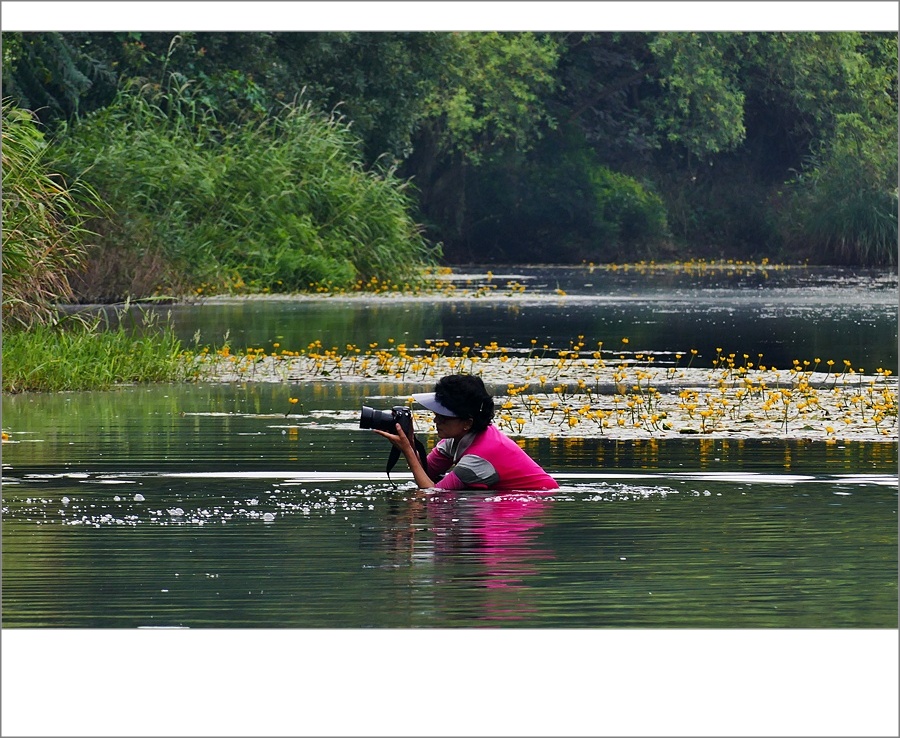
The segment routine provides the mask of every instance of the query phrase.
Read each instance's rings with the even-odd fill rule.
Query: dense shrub
[[[485,251],[500,255],[513,262],[527,260],[559,263],[589,261],[599,262],[635,258],[652,258],[668,241],[666,209],[657,194],[634,178],[602,166],[594,152],[573,136],[560,132],[543,138],[529,154],[511,154],[483,164],[469,179],[468,200],[473,204],[469,213],[473,242],[482,246],[478,251],[482,260]]]
[[[646,188],[638,181],[624,174],[612,171],[605,167],[598,167],[591,172],[591,180],[597,205],[597,219],[611,229],[617,242],[630,247],[654,244],[666,238],[668,231],[665,206],[659,196]]]

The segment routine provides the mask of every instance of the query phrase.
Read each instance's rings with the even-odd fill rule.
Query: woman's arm
[[[405,458],[417,484],[420,489],[427,489],[433,487],[435,483],[430,477],[419,459],[414,447],[411,439],[403,430],[399,423],[396,425],[397,433],[393,434],[373,428],[373,431],[387,439],[395,446],[399,449]]]

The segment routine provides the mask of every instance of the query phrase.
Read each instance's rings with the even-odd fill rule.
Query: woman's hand
[[[398,422],[395,427],[397,432],[393,434],[379,429],[372,429],[375,433],[385,438],[401,451],[407,462],[416,482],[421,489],[426,489],[434,486],[434,482],[428,475],[427,471],[422,465],[413,445],[414,431],[410,429],[409,434],[405,433]]]
[[[377,429],[372,429],[375,433],[387,439],[404,454],[407,458],[409,453],[414,453],[413,441],[414,433],[411,429],[408,436],[404,431],[398,422],[396,426],[397,433],[393,434],[388,432]]]

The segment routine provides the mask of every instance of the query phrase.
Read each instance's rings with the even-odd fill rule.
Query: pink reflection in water
[[[539,544],[539,535],[552,502],[549,492],[508,493],[498,494],[444,492],[429,499],[429,515],[434,526],[436,557],[474,554],[483,567],[484,573],[478,584],[488,590],[481,620],[521,620],[538,609],[532,602],[535,592],[528,580],[540,574],[537,562],[554,559],[553,552]]]

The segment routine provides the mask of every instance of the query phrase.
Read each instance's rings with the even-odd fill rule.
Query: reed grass
[[[217,121],[215,111],[200,101],[201,92],[184,83],[161,92],[144,89],[124,89],[110,106],[71,126],[60,139],[60,159],[87,178],[111,205],[116,227],[97,228],[110,233],[128,232],[134,243],[161,254],[194,286],[204,285],[204,292],[286,292],[307,290],[313,284],[344,288],[368,279],[413,281],[423,265],[434,263],[435,254],[410,216],[413,203],[407,186],[390,167],[366,169],[361,162],[361,145],[341,117],[320,115],[305,103],[287,104],[277,116],[224,125]],[[109,250],[122,244],[107,242]]]
[[[897,195],[885,192],[849,191],[839,200],[832,197],[811,203],[805,215],[804,231],[807,238],[822,245],[822,250],[831,260],[840,264],[883,265],[896,266],[898,233],[897,218]]]
[[[100,207],[93,192],[77,179],[69,183],[52,167],[45,139],[30,112],[17,108],[8,100],[2,100],[2,175],[3,185],[2,208],[3,227],[2,272],[3,277],[2,322],[4,329],[23,328],[53,321],[56,302],[70,298],[72,293],[67,274],[79,266],[84,256],[84,238],[89,234],[84,225],[89,206]]]
[[[13,330],[3,333],[3,392],[90,390],[108,389],[117,384],[180,381],[189,377],[184,348],[169,325],[160,326],[154,319],[145,319],[140,326],[123,321],[115,328],[109,328],[101,318],[92,321],[66,320],[53,325],[36,325],[27,330]]]

